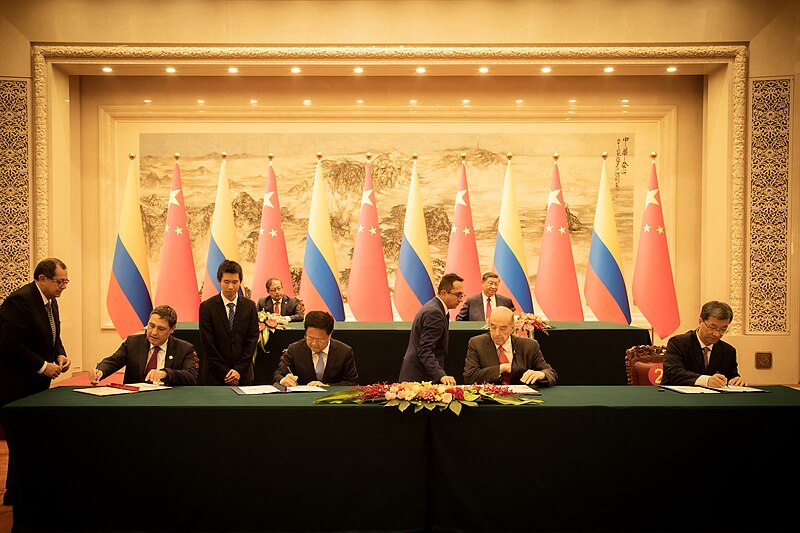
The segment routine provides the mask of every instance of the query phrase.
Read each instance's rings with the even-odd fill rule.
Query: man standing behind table
[[[500,282],[499,275],[490,271],[482,274],[482,292],[468,298],[460,309],[456,318],[457,321],[483,321],[487,323],[493,309],[502,306],[514,310],[513,300],[505,296],[497,294]]]
[[[161,382],[168,385],[196,385],[198,360],[193,344],[172,336],[177,323],[177,315],[174,309],[166,305],[160,305],[152,310],[144,333],[131,335],[123,342],[116,352],[98,363],[97,368],[89,370],[90,380],[95,384],[105,377],[109,376],[124,366],[125,368],[124,383]]]
[[[443,276],[438,286],[437,295],[423,305],[416,315],[412,323],[408,347],[404,357],[398,381],[423,381],[440,382],[446,385],[456,385],[455,378],[446,374],[444,367],[448,349],[449,321],[448,310],[455,308],[464,297],[463,278],[451,272]]]
[[[19,288],[8,296],[0,307],[0,408],[14,401],[48,389],[53,379],[69,369],[71,364],[60,338],[60,318],[57,300],[69,283],[66,264],[56,258],[46,258],[38,263],[33,274],[33,281]],[[13,458],[9,455],[8,470],[3,505],[13,505],[15,476]]]
[[[304,319],[305,338],[290,344],[281,358],[279,366],[273,377],[273,381],[285,387],[298,385],[333,386],[358,385],[358,377],[353,349],[346,344],[331,338],[334,327],[334,318],[330,313],[322,311],[310,311]]]
[[[694,385],[718,388],[726,385],[745,386],[747,382],[739,375],[735,348],[721,339],[726,332],[733,317],[733,311],[727,303],[716,301],[709,301],[702,306],[697,329],[673,337],[668,341],[664,363],[663,385]]]
[[[217,279],[221,287],[221,292],[202,302],[199,309],[199,325],[201,346],[204,354],[202,380],[204,385],[248,385],[252,383],[254,374],[252,360],[255,353],[259,332],[256,306],[253,301],[240,295],[239,290],[243,276],[241,265],[234,261],[225,260],[218,266]]]
[[[507,385],[520,383],[545,387],[553,387],[557,381],[556,371],[547,363],[542,354],[538,342],[530,338],[513,336],[514,322],[513,312],[508,308],[501,306],[493,311],[489,319],[489,333],[476,336],[469,339],[464,371],[464,383],[469,384],[486,382]]]
[[[280,315],[288,322],[298,322],[303,320],[303,310],[298,299],[287,296],[283,293],[282,281],[278,278],[271,278],[266,281],[266,286],[269,296],[260,298],[257,303],[258,310],[265,310],[266,312]]]

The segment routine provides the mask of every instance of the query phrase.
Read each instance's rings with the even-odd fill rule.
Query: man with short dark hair
[[[160,305],[151,311],[144,333],[128,336],[115,353],[98,363],[97,368],[89,370],[91,382],[95,384],[105,377],[109,376],[121,368],[125,367],[124,383],[160,382],[169,385],[196,385],[197,379],[198,359],[193,344],[172,336],[177,322],[177,315],[174,309],[166,305]]]
[[[298,322],[303,320],[303,310],[298,299],[290,297],[284,294],[282,282],[279,278],[271,278],[266,281],[266,288],[269,296],[260,298],[257,303],[258,310],[265,310],[266,312],[280,315],[284,318],[286,322]]]
[[[241,266],[235,261],[225,260],[218,266],[217,279],[221,287],[221,292],[207,299],[200,304],[199,313],[199,326],[201,346],[203,351],[203,360],[202,381],[204,385],[250,385],[253,380],[253,361],[259,335],[257,313],[255,303],[239,293],[243,275]]]
[[[52,381],[70,368],[71,362],[66,353],[60,337],[61,329],[57,299],[67,287],[69,282],[66,265],[58,258],[46,258],[38,263],[33,274],[33,281],[24,285],[9,295],[0,307],[0,407],[17,400],[48,389]],[[3,503],[7,505],[13,505],[15,476],[12,458],[9,454],[9,466]]]
[[[456,321],[481,321],[488,322],[492,310],[502,306],[506,307],[514,311],[513,301],[507,297],[497,293],[500,283],[499,275],[494,272],[489,271],[482,274],[482,292],[468,298],[463,304],[456,317]]]
[[[306,314],[304,322],[305,338],[290,344],[281,358],[279,366],[273,377],[273,381],[285,387],[299,385],[314,385],[318,386],[337,385],[346,385],[353,386],[359,384],[353,349],[346,344],[331,338],[334,327],[334,317],[328,312],[315,310]]]
[[[727,303],[716,301],[709,301],[702,306],[697,328],[682,334],[674,336],[668,341],[664,363],[663,385],[695,385],[716,388],[728,385],[743,386],[747,383],[739,374],[735,348],[721,339],[726,332],[733,317],[733,311]]]
[[[454,273],[448,273],[443,276],[438,286],[437,294],[420,308],[412,323],[409,341],[400,372],[399,381],[423,381],[440,382],[446,385],[456,385],[455,378],[446,374],[444,367],[448,349],[449,321],[448,310],[456,308],[464,296],[463,278]]]

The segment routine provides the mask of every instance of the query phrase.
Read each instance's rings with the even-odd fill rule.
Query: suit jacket
[[[400,372],[399,381],[429,381],[436,382],[446,375],[444,368],[448,348],[449,334],[449,314],[445,312],[443,303],[439,298],[434,297],[422,306],[416,315],[412,323],[409,341]]]
[[[50,388],[51,380],[42,374],[37,374],[45,362],[55,362],[59,355],[66,355],[60,336],[60,318],[57,299],[53,298],[51,302],[56,331],[54,340],[50,325],[48,315],[38,288],[35,282],[30,282],[10,294],[0,307],[0,406]]]
[[[479,293],[466,300],[463,304],[456,317],[456,321],[481,321],[486,322],[485,309],[482,293]],[[513,311],[514,307],[512,299],[496,293],[495,297],[496,307],[505,306]]]
[[[729,380],[739,375],[735,348],[721,339],[714,343],[710,354],[708,370],[704,368],[704,360],[701,346],[694,329],[683,334],[674,336],[668,341],[665,359],[663,365],[664,372],[662,384],[667,385],[694,385],[699,375],[712,375],[716,373],[723,374]]]
[[[254,374],[252,362],[256,349],[259,332],[256,306],[253,301],[239,295],[234,316],[233,328],[230,327],[226,309],[221,295],[217,294],[202,302],[199,308],[199,329],[203,358],[202,385],[224,385],[224,378],[229,370],[234,369],[240,374],[239,386],[252,384]]]
[[[325,384],[343,386],[354,386],[358,384],[358,376],[353,349],[348,345],[335,339],[331,339],[324,373],[321,381]],[[289,345],[285,354],[281,357],[279,365],[273,377],[273,382],[278,382],[291,372],[298,377],[298,384],[304,385],[317,379],[312,357],[312,353],[305,340],[301,339]]]
[[[500,364],[497,349],[490,335],[487,333],[473,337],[469,340],[464,370],[464,380],[465,384],[478,383],[501,383],[499,368]],[[521,377],[528,369],[543,371],[546,379],[535,382],[535,386],[543,387],[554,386],[557,381],[557,373],[546,361],[542,355],[538,341],[524,337],[511,336],[511,340],[513,356],[512,361],[511,384],[522,384]]]
[[[113,354],[98,363],[97,368],[102,371],[104,379],[125,366],[124,383],[140,383],[145,381],[148,352],[150,348],[150,343],[145,334],[136,334],[128,337]],[[194,347],[191,343],[174,337],[170,335],[166,345],[165,366],[160,369],[168,373],[164,383],[171,385],[196,385],[197,379],[198,359]]]
[[[303,321],[304,317],[302,310],[300,308],[298,299],[283,295],[281,301],[280,312],[281,316],[288,316],[291,322]],[[257,305],[259,311],[263,309],[270,313],[274,312],[272,297],[268,296],[267,297],[259,298]]]

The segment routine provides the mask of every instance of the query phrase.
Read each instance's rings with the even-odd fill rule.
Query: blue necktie
[[[234,319],[235,307],[233,303],[228,303],[227,305],[229,310],[228,315],[229,322],[231,331],[233,329]]]
[[[315,367],[315,371],[317,378],[317,380],[322,382],[325,369],[325,365],[322,352],[317,352],[317,361]]]

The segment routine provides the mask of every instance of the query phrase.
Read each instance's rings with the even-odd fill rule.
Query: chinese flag
[[[548,204],[535,288],[535,295],[540,307],[549,319],[555,321],[583,321],[583,313],[572,250],[569,228],[557,163],[555,161],[553,166]]]
[[[175,161],[166,222],[155,298],[155,306],[165,304],[171,306],[176,312],[180,322],[197,322],[200,298],[186,215],[179,162]]]
[[[392,322],[393,315],[378,217],[370,163],[365,164],[365,178],[358,227],[356,233],[352,263],[347,291],[348,304],[357,321]]]
[[[481,292],[481,274],[474,229],[466,175],[466,165],[462,155],[462,160],[454,208],[453,223],[451,228],[445,272],[454,272],[464,278],[464,287],[467,297]],[[450,311],[451,320],[454,320],[463,302],[458,307]]]
[[[655,159],[652,163],[639,241],[634,273],[632,294],[634,303],[648,320],[657,334],[663,339],[676,330],[680,323],[680,319],[664,224],[660,193],[656,170]]]
[[[253,282],[251,290],[251,299],[254,301],[267,296],[266,281],[271,278],[279,278],[282,282],[284,293],[292,298],[295,294],[289,265],[285,237],[282,227],[282,220],[276,182],[276,178],[272,163],[272,154],[269,154],[270,161],[267,171],[266,185],[264,198]]]

